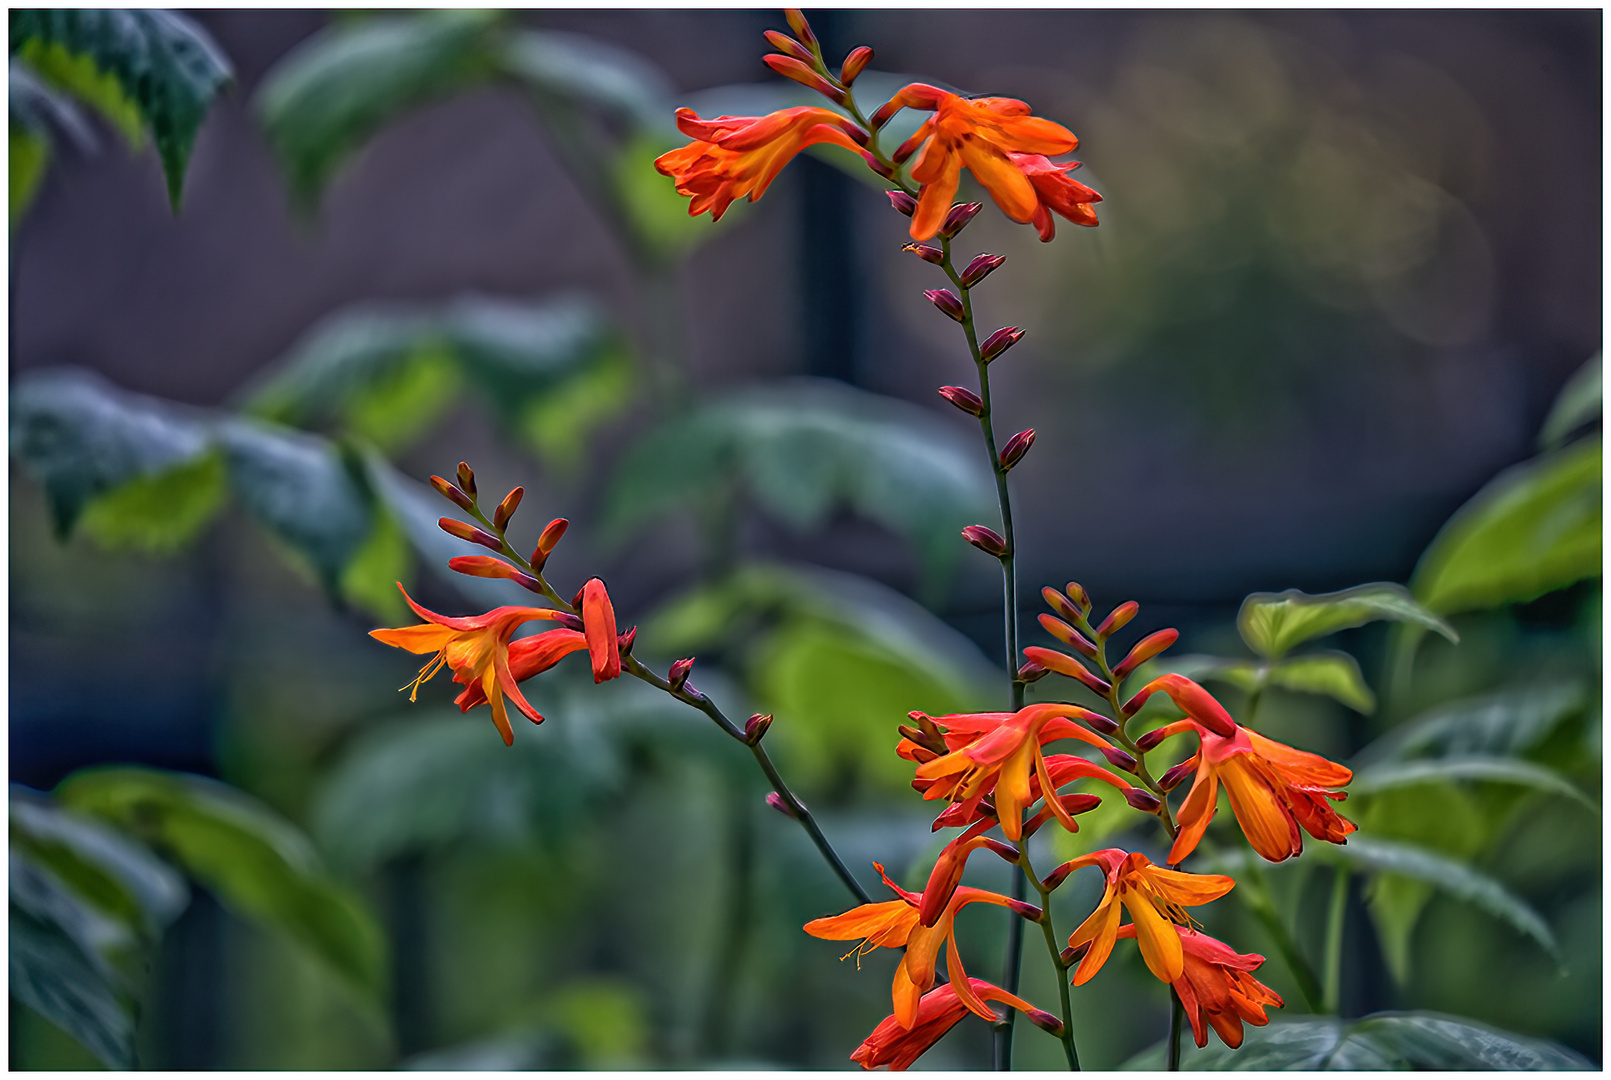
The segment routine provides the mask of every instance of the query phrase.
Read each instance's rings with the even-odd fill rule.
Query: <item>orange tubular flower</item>
[[[562,613],[551,609],[505,606],[474,617],[447,617],[427,610],[411,599],[399,582],[398,586],[413,611],[427,622],[423,624],[393,629],[374,629],[369,635],[381,641],[417,654],[435,653],[410,686],[411,701],[416,699],[418,687],[446,664],[454,673],[455,681],[479,687],[483,699],[491,702],[494,722],[507,746],[512,745],[513,736],[505,701],[506,695],[535,724],[544,718],[524,699],[510,666],[510,639],[514,631],[527,621],[564,618]]]
[[[1069,945],[1076,948],[1087,943],[1091,946],[1072,977],[1075,986],[1089,981],[1107,960],[1119,935],[1120,905],[1129,910],[1144,961],[1156,977],[1170,984],[1181,978],[1184,970],[1183,947],[1171,924],[1191,925],[1191,920],[1183,908],[1205,904],[1226,894],[1236,885],[1234,879],[1223,875],[1196,875],[1158,867],[1141,853],[1127,853],[1119,849],[1105,849],[1063,864],[1047,879],[1057,884],[1070,873],[1085,866],[1100,865],[1106,874],[1106,890],[1094,912],[1071,934]]]
[[[580,605],[586,644],[590,654],[595,684],[618,677],[621,673],[620,649],[613,606],[602,581],[594,577],[583,586]]]
[[[1265,961],[1259,954],[1239,954],[1222,942],[1192,929],[1176,926],[1183,950],[1183,975],[1172,984],[1192,1025],[1194,1039],[1198,1047],[1206,1046],[1208,1025],[1212,1027],[1227,1047],[1237,1050],[1243,1041],[1243,1023],[1262,1026],[1269,1022],[1264,1006],[1283,1007],[1282,997],[1249,974]],[[1119,931],[1119,938],[1135,937],[1134,926],[1126,926]]]
[[[893,1071],[904,1071],[963,1018],[970,1009],[960,998],[956,983],[948,983],[924,995],[919,1004],[915,1022],[910,1027],[902,1025],[896,1016],[886,1017],[850,1057],[867,1070],[886,1067]],[[971,996],[984,1001],[1000,1001],[1023,1012],[1031,1021],[1054,1034],[1061,1034],[1062,1024],[1058,1018],[983,980],[969,978],[967,982]]]
[[[689,212],[694,217],[710,209],[713,221],[719,221],[730,204],[738,198],[759,199],[782,169],[805,147],[822,143],[837,145],[861,155],[866,134],[851,121],[833,110],[815,106],[801,106],[773,112],[763,117],[720,117],[704,121],[688,108],[676,110],[678,128],[696,141],[656,158],[655,169],[674,180],[678,194],[691,197]]]
[[[1175,865],[1195,849],[1216,811],[1218,786],[1223,780],[1234,814],[1250,845],[1264,858],[1275,863],[1302,852],[1302,830],[1319,840],[1342,844],[1357,827],[1335,811],[1327,800],[1342,801],[1347,793],[1330,790],[1346,785],[1352,778],[1351,770],[1317,755],[1294,749],[1242,727],[1228,739],[1199,726],[1200,746],[1194,783],[1178,815],[1180,829],[1168,858]]]
[[[1055,223],[1050,215],[1053,210],[1078,226],[1094,227],[1099,224],[1093,204],[1102,200],[1101,194],[1066,175],[1082,163],[1076,161],[1063,164],[1053,163],[1044,155],[1012,153],[1008,156],[1031,182],[1040,204],[1030,219],[1043,243],[1051,241],[1055,234]]]
[[[917,1023],[921,996],[935,985],[937,957],[943,943],[947,952],[947,969],[951,984],[964,1006],[991,1023],[997,1018],[969,986],[956,943],[954,929],[954,914],[968,903],[983,902],[1004,906],[1028,918],[1039,918],[1039,908],[974,887],[957,887],[932,927],[920,924],[923,895],[903,889],[887,878],[882,865],[876,864],[885,884],[897,894],[898,900],[862,905],[841,915],[813,920],[803,927],[808,934],[826,940],[857,940],[861,943],[847,955],[863,956],[875,948],[907,948],[895,974],[892,989],[894,1017],[903,1029],[911,1029]]]
[[[587,640],[583,632],[566,628],[560,628],[513,641],[508,646],[508,662],[514,681],[518,683],[550,669],[564,656],[587,648]],[[463,712],[488,700],[481,682],[472,682],[454,700]],[[455,674],[455,681],[464,682],[463,678]]]

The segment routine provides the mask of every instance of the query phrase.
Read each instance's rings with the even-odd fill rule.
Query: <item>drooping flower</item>
[[[920,923],[923,895],[903,889],[888,878],[882,865],[875,864],[886,886],[896,893],[898,900],[861,905],[840,915],[813,920],[804,926],[806,933],[824,940],[861,941],[847,956],[862,956],[879,947],[907,949],[893,977],[892,996],[894,1017],[903,1028],[910,1029],[917,1021],[920,997],[935,985],[937,959],[942,944],[947,951],[947,974],[964,1006],[992,1023],[996,1017],[969,988],[955,939],[954,918],[961,907],[977,901],[1004,906],[1028,918],[1039,918],[1039,908],[992,892],[971,887],[957,887],[931,927]]]
[[[528,621],[564,619],[562,612],[545,608],[506,606],[472,617],[445,617],[422,607],[398,583],[407,603],[425,623],[401,628],[372,630],[370,637],[417,654],[434,654],[410,685],[411,701],[416,699],[419,686],[445,665],[453,671],[455,681],[479,687],[483,699],[491,703],[494,722],[506,745],[512,745],[513,735],[505,701],[506,696],[535,724],[544,719],[524,698],[510,665],[510,640],[515,630]]]
[[[1211,1026],[1228,1048],[1238,1049],[1244,1040],[1243,1023],[1262,1026],[1269,1022],[1265,1006],[1283,1007],[1281,997],[1250,974],[1265,961],[1259,954],[1239,954],[1223,942],[1191,928],[1175,926],[1183,951],[1183,975],[1171,982],[1192,1025],[1194,1041],[1199,1048],[1207,1045],[1207,1027]],[[1134,926],[1126,926],[1119,931],[1119,938],[1135,937]]]
[[[916,148],[919,152],[910,174],[922,186],[909,232],[914,240],[927,240],[937,233],[955,198],[962,168],[967,167],[1008,217],[1023,224],[1031,222],[1051,208],[1081,224],[1096,224],[1090,205],[1101,198],[1082,184],[1074,191],[1050,174],[1075,166],[1053,166],[1046,156],[1073,152],[1079,139],[1063,125],[1032,115],[1027,103],[1006,97],[966,98],[916,82],[903,88],[870,119],[877,128],[902,108],[933,110],[933,114],[893,155],[900,162]],[[1036,224],[1045,239],[1050,231]],[[1084,207],[1070,215],[1064,208]]]
[[[1172,924],[1191,926],[1192,921],[1183,908],[1205,904],[1226,894],[1236,885],[1234,879],[1224,875],[1201,875],[1174,871],[1154,865],[1144,854],[1105,849],[1064,863],[1047,878],[1055,884],[1077,869],[1093,865],[1102,867],[1106,876],[1106,889],[1094,912],[1072,933],[1068,943],[1073,949],[1089,943],[1089,949],[1074,973],[1073,984],[1082,985],[1094,976],[1110,955],[1119,934],[1120,906],[1129,911],[1144,961],[1156,977],[1171,984],[1182,976],[1184,962],[1181,941]]]
[[[1068,174],[1080,166],[1081,162],[1055,163],[1043,155],[1013,153],[1008,156],[1031,182],[1040,203],[1030,219],[1043,242],[1050,242],[1055,236],[1055,223],[1050,214],[1054,211],[1077,225],[1094,227],[1099,224],[1093,204],[1102,200],[1102,196],[1091,188],[1071,178]]]
[[[903,1025],[893,1014],[882,1021],[850,1057],[867,1070],[886,1067],[893,1071],[904,1071],[953,1027],[970,1011],[959,995],[956,983],[948,983],[924,994],[919,1003],[915,1022],[909,1026]],[[983,1001],[999,1001],[1021,1011],[1034,1023],[1053,1034],[1061,1034],[1062,1024],[1058,1018],[981,979],[969,978],[966,983],[972,996]]]
[[[823,143],[838,145],[861,155],[865,133],[849,119],[830,109],[816,106],[797,106],[758,117],[719,117],[705,121],[685,107],[676,111],[678,129],[696,141],[656,158],[655,169],[674,180],[678,194],[691,197],[689,212],[694,217],[710,209],[713,221],[718,221],[734,200],[747,197],[751,203],[760,198],[781,170],[805,147]]]
[[[1194,850],[1216,812],[1218,786],[1223,782],[1235,816],[1250,845],[1265,859],[1277,863],[1302,852],[1302,831],[1327,842],[1342,843],[1357,827],[1335,811],[1328,800],[1342,801],[1347,793],[1336,790],[1352,780],[1351,770],[1322,757],[1286,746],[1241,726],[1228,739],[1198,725],[1200,741],[1194,782],[1178,814],[1180,828],[1168,859],[1176,864]]]

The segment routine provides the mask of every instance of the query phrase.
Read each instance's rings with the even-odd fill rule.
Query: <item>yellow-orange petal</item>
[[[481,685],[491,707],[494,723],[506,746],[513,746],[513,731],[508,716],[504,698],[497,684],[497,675],[493,667],[489,666],[481,678]]]
[[[1130,914],[1135,927],[1135,935],[1144,960],[1151,972],[1162,981],[1173,982],[1181,977],[1184,963],[1182,946],[1174,924],[1160,915],[1150,898],[1141,890],[1127,890],[1122,897],[1122,902]]]
[[[935,180],[924,185],[920,193],[917,207],[914,212],[909,232],[912,239],[917,241],[928,240],[937,233],[951,207],[960,182],[961,159],[955,155],[947,155]]]
[[[621,669],[614,609],[603,582],[596,577],[588,581],[583,589],[582,608],[584,630],[591,659],[595,682],[599,683],[619,676]]]
[[[1248,755],[1233,755],[1219,770],[1228,795],[1232,810],[1249,843],[1259,855],[1272,862],[1280,862],[1302,851],[1301,833],[1295,821],[1265,779],[1245,761]]]
[[[428,623],[398,628],[383,628],[370,631],[369,636],[386,644],[404,649],[412,653],[423,654],[440,652],[459,632],[443,626]]]
[[[1094,977],[1111,953],[1116,943],[1120,913],[1120,906],[1109,893],[1093,913],[1071,936],[1070,945],[1076,947],[1086,941],[1090,942],[1090,948],[1076,970],[1072,980],[1074,986],[1082,985]]]
[[[1193,851],[1201,840],[1215,813],[1218,788],[1217,777],[1211,768],[1200,767],[1191,789],[1178,815],[1179,831],[1167,857],[1168,863],[1177,865]]]
[[[987,144],[982,147],[976,143],[964,143],[961,149],[962,161],[992,196],[995,202],[1008,217],[1020,223],[1028,222],[1039,205],[1039,200],[1030,181],[1000,150]]]

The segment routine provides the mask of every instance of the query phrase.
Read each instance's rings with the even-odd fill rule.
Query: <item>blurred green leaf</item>
[[[650,1031],[647,1003],[641,990],[626,980],[597,978],[569,983],[543,1009],[555,1027],[573,1047],[579,1067],[593,1069],[630,1069],[644,1067]]]
[[[1262,678],[1266,677],[1267,668],[1266,663],[1224,658],[1202,654],[1182,654],[1150,661],[1138,669],[1134,677],[1137,682],[1144,682],[1166,671],[1180,674],[1197,681],[1220,681],[1249,692],[1259,686]]]
[[[108,549],[128,547],[159,553],[172,553],[190,542],[217,514],[226,499],[227,475],[222,455],[214,450],[156,473],[139,476],[90,500],[83,508],[78,528]]]
[[[9,992],[13,999],[26,1005],[68,1033],[110,1069],[128,1069],[134,1066],[134,1021],[95,962],[76,942],[58,927],[22,914],[12,907],[9,917]]]
[[[1597,353],[1569,378],[1563,387],[1541,429],[1539,437],[1539,450],[1548,450],[1560,446],[1573,432],[1603,414],[1603,386],[1602,355]]]
[[[1593,435],[1565,448],[1507,469],[1490,482],[1452,516],[1423,553],[1410,583],[1414,594],[1430,609],[1442,614],[1527,601],[1601,572],[1601,438]]]
[[[520,82],[546,96],[558,97],[572,104],[597,108],[626,120],[643,132],[669,128],[673,109],[669,101],[674,90],[668,77],[647,58],[609,43],[579,34],[558,31],[525,29],[508,35],[502,57],[503,69]]]
[[[1242,637],[1253,651],[1265,657],[1278,658],[1298,644],[1345,629],[1384,619],[1415,624],[1437,631],[1453,642],[1459,641],[1454,629],[1421,606],[1404,587],[1389,583],[1371,583],[1327,594],[1311,595],[1292,589],[1279,593],[1253,593],[1245,598],[1236,620]]]
[[[456,10],[383,17],[332,24],[302,43],[266,75],[253,103],[285,172],[295,201],[306,209],[315,205],[337,168],[384,125],[406,111],[494,76],[500,14],[477,10]]]
[[[369,537],[342,570],[338,584],[338,592],[346,601],[388,623],[402,623],[411,620],[408,609],[397,586],[408,581],[412,558],[412,550],[407,537],[391,514],[378,508],[374,514],[374,524]]]
[[[1184,1041],[1181,1069],[1255,1071],[1474,1070],[1592,1070],[1590,1062],[1563,1045],[1502,1031],[1464,1018],[1424,1011],[1375,1013],[1357,1020],[1326,1016],[1274,1018],[1266,1027],[1248,1027],[1244,1044],[1233,1051],[1211,1036],[1207,1047],[1199,1049]],[[1160,1070],[1163,1066],[1164,1045],[1160,1043],[1124,1064],[1125,1070]]]
[[[12,230],[31,204],[41,182],[49,159],[49,146],[45,139],[17,126],[14,122],[9,129],[9,220]]]
[[[731,208],[720,223],[712,223],[705,214],[698,217],[689,214],[690,199],[677,193],[671,181],[654,167],[654,161],[677,144],[676,139],[639,134],[625,143],[614,157],[611,165],[613,182],[621,205],[635,233],[644,240],[650,249],[662,255],[675,254],[721,234],[734,222],[742,219],[742,201]]]
[[[694,505],[725,485],[739,484],[762,508],[799,532],[822,527],[833,511],[845,505],[905,538],[916,549],[931,584],[942,581],[964,548],[955,535],[963,526],[995,515],[993,478],[976,450],[961,434],[926,409],[826,380],[794,379],[736,392],[671,420],[641,438],[625,453],[607,492],[604,534],[615,541],[665,513]]]
[[[1593,800],[1561,774],[1537,764],[1512,758],[1473,755],[1403,762],[1384,762],[1356,772],[1349,788],[1350,794],[1366,794],[1394,787],[1414,785],[1432,781],[1475,780],[1523,786],[1572,799],[1598,815],[1600,809]]]
[[[367,994],[378,997],[384,980],[385,949],[379,928],[360,902],[325,874],[309,842],[294,826],[242,792],[200,777],[135,767],[84,769],[63,780],[56,793],[65,806],[112,822],[156,847],[240,914],[290,936]]]
[[[233,74],[230,64],[207,33],[185,16],[166,10],[33,9],[12,11],[10,18],[11,53],[21,53],[43,76],[85,97],[129,137],[133,126],[132,107],[150,133],[162,163],[172,206],[178,207],[189,155],[206,112]]]
[[[1268,677],[1269,684],[1293,691],[1329,696],[1357,712],[1368,714],[1374,711],[1376,704],[1375,696],[1366,684],[1357,661],[1347,653],[1328,650],[1284,659],[1271,666]]]
[[[1506,688],[1496,692],[1441,705],[1393,729],[1363,749],[1354,761],[1361,764],[1426,756],[1481,755],[1514,756],[1526,753],[1543,741],[1564,722],[1581,715],[1591,702],[1586,686],[1573,682]]]

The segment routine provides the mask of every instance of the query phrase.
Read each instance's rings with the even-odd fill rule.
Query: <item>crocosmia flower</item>
[[[867,1070],[887,1067],[892,1071],[904,1071],[963,1018],[970,1009],[959,997],[957,984],[949,983],[924,994],[919,1004],[915,1021],[911,1026],[902,1025],[896,1016],[886,1017],[850,1057]],[[1061,1034],[1062,1024],[1058,1018],[983,980],[969,978],[967,983],[971,996],[983,1001],[1000,1001],[1022,1012],[1037,1025],[1055,1034]]]
[[[811,145],[826,143],[841,146],[860,155],[865,133],[845,116],[823,107],[799,106],[756,117],[720,117],[704,121],[687,107],[676,111],[678,129],[696,141],[656,158],[655,169],[674,180],[678,193],[691,198],[689,212],[692,217],[710,210],[713,221],[719,220],[733,201],[746,197],[752,202],[760,198],[782,169],[802,150]]]
[[[1092,227],[1099,224],[1093,204],[1102,200],[1102,195],[1067,175],[1081,162],[1055,163],[1043,155],[1013,153],[1009,155],[1014,164],[1030,180],[1040,204],[1030,218],[1043,242],[1050,242],[1055,236],[1055,223],[1050,214],[1054,211],[1077,225]]]
[[[1336,812],[1328,800],[1343,801],[1347,794],[1336,790],[1352,780],[1351,770],[1322,757],[1286,746],[1241,726],[1228,738],[1194,724],[1200,739],[1195,780],[1178,814],[1180,829],[1168,859],[1176,864],[1194,850],[1216,812],[1218,786],[1223,782],[1235,816],[1250,845],[1265,859],[1278,862],[1302,852],[1302,830],[1319,840],[1342,844],[1356,826]]]
[[[1243,1023],[1262,1026],[1268,1022],[1265,1006],[1283,1007],[1282,997],[1250,975],[1265,961],[1259,954],[1240,954],[1216,939],[1191,928],[1175,926],[1183,951],[1183,974],[1172,983],[1191,1025],[1196,1046],[1205,1047],[1207,1040],[1207,1028],[1211,1026],[1228,1048],[1238,1049],[1244,1038]],[[1128,925],[1119,931],[1119,938],[1134,937],[1135,929]]]

